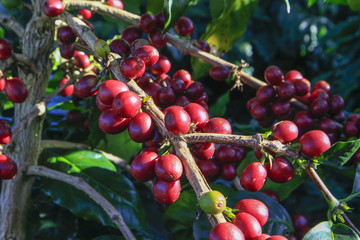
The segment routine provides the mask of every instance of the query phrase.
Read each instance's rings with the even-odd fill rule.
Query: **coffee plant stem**
[[[18,37],[22,38],[24,34],[24,29],[20,23],[19,23],[12,17],[1,13],[0,16],[0,23],[8,27],[18,35]]]
[[[27,175],[32,175],[41,176],[53,179],[70,184],[77,189],[87,194],[94,201],[101,206],[122,233],[127,240],[131,240],[136,239],[126,224],[120,212],[105,198],[100,194],[93,188],[83,179],[79,177],[73,176],[54,170],[41,166],[30,166],[25,170]]]

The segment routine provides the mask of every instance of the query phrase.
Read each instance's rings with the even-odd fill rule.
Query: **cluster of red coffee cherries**
[[[10,158],[4,154],[0,154],[0,178],[1,180],[12,179],[16,176],[17,172],[17,166],[15,162]],[[11,129],[8,123],[4,120],[0,119],[0,144],[4,145],[9,143],[11,139]]]

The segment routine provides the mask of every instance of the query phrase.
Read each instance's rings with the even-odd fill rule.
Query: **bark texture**
[[[30,178],[26,178],[23,170],[30,165],[37,165],[37,161],[40,153],[41,135],[42,127],[43,123],[42,118],[38,117],[31,122],[27,128],[20,132],[10,146],[7,146],[5,153],[13,159],[18,164],[18,174],[15,179],[2,182],[0,200],[0,240],[23,240],[27,236],[25,231],[27,211],[33,182]],[[51,46],[54,40],[54,20],[49,18],[42,14],[41,7],[45,0],[33,0],[33,15],[29,22],[27,23],[22,41],[22,54],[33,61],[36,69],[23,67],[18,68],[19,77],[24,81],[28,88],[29,94],[27,100],[21,104],[15,104],[15,112],[14,119],[16,124],[31,110],[33,106],[44,98],[47,84],[51,71],[51,61],[50,56]]]

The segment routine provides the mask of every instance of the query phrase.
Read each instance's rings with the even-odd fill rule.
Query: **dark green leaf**
[[[211,46],[215,45],[219,52],[228,52],[233,46],[235,41],[244,34],[247,26],[248,21],[254,12],[257,6],[258,0],[225,0],[224,2],[225,7],[221,14],[217,18],[212,20],[208,25],[204,34],[200,39],[206,40],[209,44]],[[216,15],[220,13],[212,11]],[[219,0],[212,0],[216,2]]]
[[[348,1],[346,0],[326,0],[327,3],[331,3],[344,5],[348,5]]]
[[[256,192],[256,193],[249,192],[245,191],[239,191],[229,196],[227,200],[227,206],[234,208],[237,202],[243,199],[251,198],[256,199],[261,201],[268,207],[269,211],[269,218],[267,222],[263,227],[263,232],[264,232],[270,235],[285,235],[289,232],[293,232],[293,227],[291,218],[286,209],[271,197],[265,194]]]
[[[113,204],[122,214],[129,227],[138,230],[144,229],[144,210],[141,204],[140,199],[132,182],[123,175],[119,173],[114,165],[100,153],[89,151],[82,151],[66,152],[58,150],[51,151],[49,149],[46,153],[48,157],[47,160],[49,167],[73,175],[81,177],[91,185],[96,190]],[[101,207],[92,200],[84,193],[65,183],[44,178],[42,181],[42,186],[44,191],[53,198],[54,202],[68,209],[77,216],[90,220],[95,220],[106,226],[115,226],[111,220]]]
[[[353,140],[355,141],[342,142],[340,141],[334,144],[325,152],[318,158],[319,161],[331,166],[339,167],[344,165],[346,162],[350,160],[350,159],[359,148],[360,146],[360,140]]]
[[[223,116],[225,114],[226,110],[226,106],[229,102],[230,100],[229,91],[224,94],[225,95],[220,96],[215,104],[210,107],[210,110],[214,115],[219,116]]]
[[[148,0],[147,7],[147,12],[155,15],[156,14],[159,12],[161,12],[163,8],[164,4],[164,0]]]
[[[5,32],[4,28],[0,27],[0,37],[1,39],[5,38]]]
[[[352,193],[352,194],[359,193],[360,191],[360,164],[358,164],[356,169],[356,173],[353,186]]]
[[[334,240],[358,240],[360,239],[359,237],[354,230],[344,224],[340,223],[338,224],[336,224],[331,227],[331,230],[334,236]]]
[[[223,12],[225,8],[226,2],[226,0],[210,0],[209,6],[210,8],[211,18],[214,19],[218,18]]]
[[[165,24],[164,28],[164,32],[167,32],[170,28],[174,26],[176,22],[183,14],[186,9],[190,6],[197,3],[200,0],[164,0],[164,6],[163,11]]]
[[[332,240],[333,238],[330,228],[330,225],[328,221],[326,221],[320,223],[313,228],[304,236],[303,240]]]

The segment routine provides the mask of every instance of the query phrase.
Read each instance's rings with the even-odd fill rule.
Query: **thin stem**
[[[131,240],[136,239],[126,224],[121,213],[105,198],[89,185],[86,181],[79,177],[73,176],[57,171],[41,166],[30,166],[25,170],[27,175],[34,175],[41,176],[57,180],[68,184],[85,193],[100,206],[101,206],[122,233],[127,240]]]
[[[347,225],[355,231],[358,235],[360,238],[360,231],[352,222],[348,217],[346,214],[347,213],[343,213],[342,215],[345,221],[346,226]]]
[[[23,26],[12,17],[7,15],[3,14],[0,13],[0,23],[6,26],[16,33],[18,36],[18,37],[22,38],[24,34],[24,30]]]

